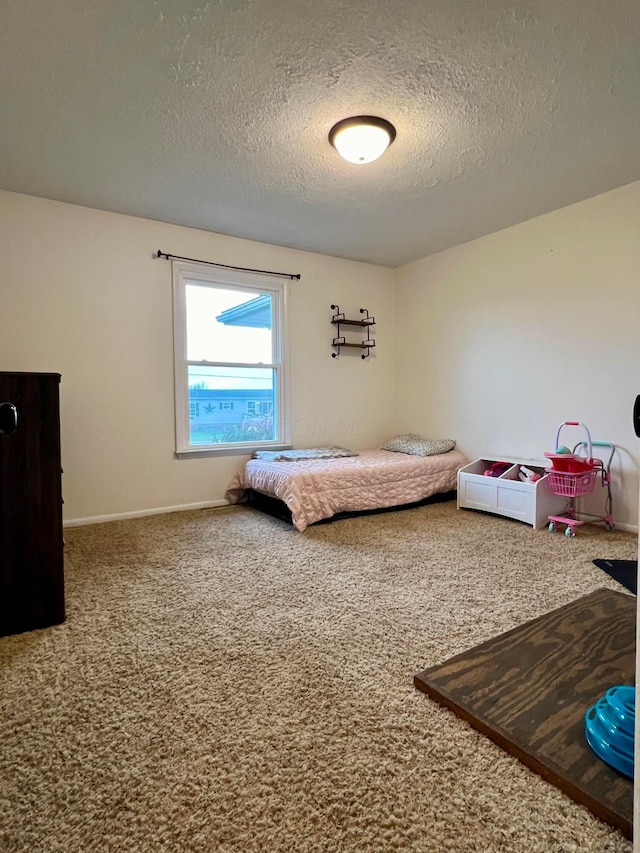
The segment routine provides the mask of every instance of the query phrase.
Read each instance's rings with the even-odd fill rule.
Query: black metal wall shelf
[[[371,338],[370,332],[371,327],[375,325],[375,318],[369,315],[368,309],[360,308],[360,314],[366,315],[361,319],[348,319],[340,310],[339,305],[333,303],[330,308],[335,312],[332,316],[331,323],[337,327],[337,335],[333,338],[332,345],[337,350],[331,354],[333,359],[339,356],[341,348],[345,347],[352,348],[365,349],[367,353],[360,355],[363,360],[370,356],[372,347],[375,347],[375,339]],[[340,326],[345,326],[358,327],[366,330],[366,339],[356,342],[348,342],[345,336],[341,335]]]

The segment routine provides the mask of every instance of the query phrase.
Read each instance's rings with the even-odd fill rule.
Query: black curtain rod
[[[158,249],[156,258],[177,259],[202,264],[210,265],[227,269],[275,276],[300,280],[301,274],[293,274],[248,268],[201,260],[165,253]]]

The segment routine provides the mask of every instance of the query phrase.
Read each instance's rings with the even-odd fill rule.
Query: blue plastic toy
[[[619,772],[632,779],[634,775],[635,687],[621,685],[612,687],[585,713],[585,736],[590,746],[599,757]]]

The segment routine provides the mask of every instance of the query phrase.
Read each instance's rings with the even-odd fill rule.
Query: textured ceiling
[[[3,4],[0,32],[0,188],[394,267],[640,178],[640,3],[630,0],[272,0],[23,0]],[[380,161],[362,167],[343,162],[327,142],[328,131],[338,119],[361,112],[383,116],[396,125],[397,139]]]

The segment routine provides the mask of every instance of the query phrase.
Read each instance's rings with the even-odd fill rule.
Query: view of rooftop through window
[[[188,282],[185,289],[186,298],[187,353],[188,370],[190,445],[204,445],[269,440],[275,438],[274,421],[275,381],[272,318],[272,294]]]

